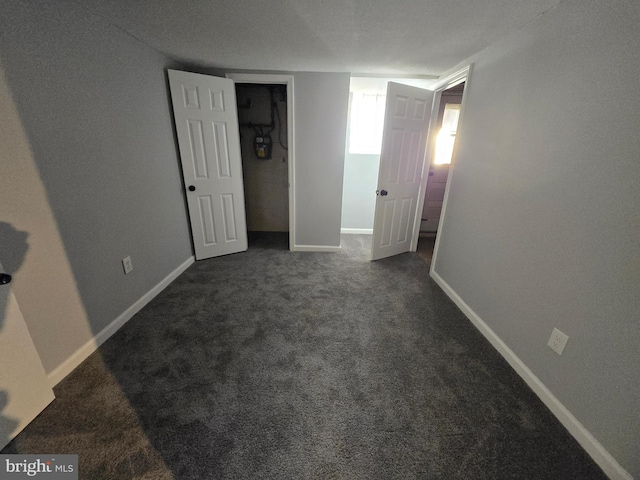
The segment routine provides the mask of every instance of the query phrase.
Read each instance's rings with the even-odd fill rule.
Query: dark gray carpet
[[[368,262],[368,236],[344,236],[344,254],[287,252],[287,234],[253,235],[248,252],[195,263],[55,389],[58,399],[6,448],[3,453],[79,453],[82,478],[93,479],[537,479],[603,479],[607,478],[527,387],[428,276],[428,266],[414,253],[375,262]]]

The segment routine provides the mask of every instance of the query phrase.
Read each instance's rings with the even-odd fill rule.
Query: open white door
[[[196,259],[203,259],[247,250],[247,235],[238,122],[234,82],[229,79],[173,70],[168,70],[169,79],[184,180],[187,188],[187,199]]]
[[[411,244],[425,158],[425,154],[434,92],[389,81],[387,91],[385,117],[378,181],[378,187],[374,218],[374,224],[372,244],[372,261],[409,251]]]
[[[0,450],[10,441],[47,406],[54,398],[53,392],[49,385],[46,375],[16,300],[8,284],[2,283],[0,287]],[[4,271],[0,264],[0,272]]]

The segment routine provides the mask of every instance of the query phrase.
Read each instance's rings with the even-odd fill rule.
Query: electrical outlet
[[[558,355],[562,355],[562,353],[567,343],[569,337],[565,334],[556,328],[554,328],[552,332],[551,336],[548,342],[548,346],[554,350]]]
[[[131,258],[132,257],[128,256],[122,260],[122,263],[124,270],[125,275],[130,273],[133,269]]]

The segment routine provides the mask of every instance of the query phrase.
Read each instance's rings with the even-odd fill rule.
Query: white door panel
[[[16,300],[10,288],[10,284],[0,285],[0,450],[11,440],[47,406],[55,397],[50,387],[43,367],[27,328]],[[4,270],[0,264],[0,272]]]
[[[239,135],[234,82],[228,79],[173,70],[169,70],[170,87],[184,179],[187,189],[187,198],[196,260],[243,251],[247,249],[247,235]]]
[[[374,260],[409,251],[411,243],[424,163],[424,158],[434,92],[389,81],[387,93],[384,128],[378,182],[378,194],[375,209],[372,248],[372,259]]]

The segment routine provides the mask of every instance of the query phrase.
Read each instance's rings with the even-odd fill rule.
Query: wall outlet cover
[[[132,257],[128,256],[122,260],[122,263],[124,270],[125,275],[130,273],[133,269],[131,258]]]
[[[567,343],[569,337],[565,334],[556,328],[554,328],[552,332],[551,336],[548,342],[548,346],[558,353],[558,355],[562,355],[562,353]]]

